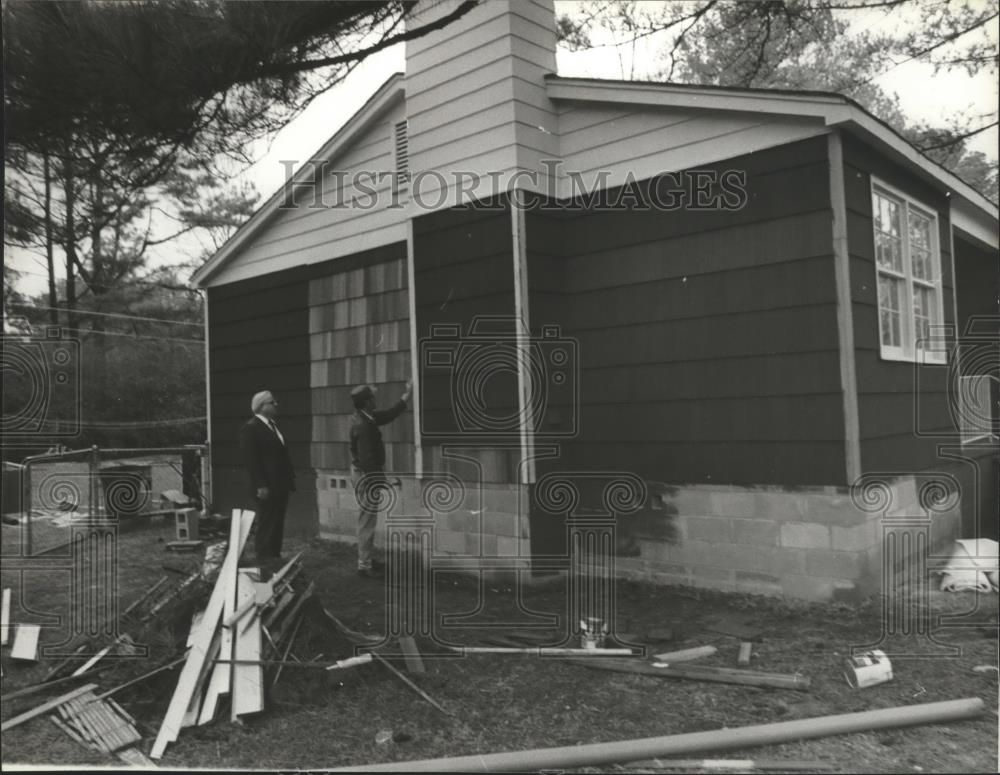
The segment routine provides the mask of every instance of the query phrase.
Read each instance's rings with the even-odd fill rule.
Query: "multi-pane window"
[[[922,206],[881,183],[873,181],[873,216],[875,252],[878,280],[879,331],[881,355],[885,358],[926,362],[944,362],[944,351],[932,341],[934,328],[943,324],[942,286],[936,217],[931,209]]]

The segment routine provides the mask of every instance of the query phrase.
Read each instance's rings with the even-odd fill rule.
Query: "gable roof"
[[[831,128],[842,128],[877,148],[924,179],[947,190],[952,199],[953,225],[994,248],[998,247],[998,227],[1000,212],[991,201],[957,176],[919,151],[890,126],[874,116],[848,97],[829,92],[705,86],[645,81],[563,77],[549,73],[545,78],[546,93],[551,100],[596,102],[634,106],[666,107],[759,113],[820,119]],[[380,86],[369,99],[311,158],[332,161],[390,107],[405,97],[404,73],[395,73]],[[192,275],[191,284],[203,285],[270,222],[284,200],[287,187],[313,174],[313,170],[304,165],[233,234],[227,242]]]
[[[889,157],[935,185],[945,188],[952,197],[955,226],[995,247],[998,243],[997,227],[1000,214],[996,205],[962,179],[919,151],[890,126],[874,116],[848,97],[830,92],[759,89],[584,78],[567,78],[552,74],[546,76],[546,90],[552,100],[589,101],[635,106],[639,105],[766,113],[822,119],[827,126],[843,128],[879,149]]]
[[[202,285],[269,223],[271,219],[278,211],[290,186],[311,177],[315,172],[311,165],[303,164],[298,171],[277,190],[206,262],[193,273],[191,280],[192,285]],[[404,97],[403,81],[405,74],[398,72],[390,76],[332,137],[311,155],[310,159],[331,161],[348,146],[389,108]]]

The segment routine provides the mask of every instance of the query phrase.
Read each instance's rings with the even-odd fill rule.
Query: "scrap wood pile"
[[[70,653],[49,669],[40,683],[3,696],[5,703],[81,682],[99,680],[108,689],[100,693],[97,683],[86,684],[2,722],[4,730],[45,714],[72,740],[96,751],[115,753],[128,763],[150,763],[136,747],[144,731],[156,734],[151,754],[157,759],[183,728],[211,723],[228,700],[230,720],[264,710],[265,676],[275,686],[285,667],[324,667],[317,657],[301,662],[294,651],[301,645],[312,645],[303,635],[306,613],[321,610],[312,596],[313,584],[301,584],[302,569],[297,556],[264,581],[259,569],[238,567],[253,522],[254,512],[236,511],[230,524],[230,541],[209,547],[202,567],[189,575],[184,569],[168,568],[178,579],[172,584],[168,575],[155,582],[120,614],[118,628],[130,630],[103,644],[91,639],[70,646]],[[164,695],[171,698],[160,725],[139,722],[110,696],[115,693],[127,706],[153,706],[135,714],[146,720],[162,708]],[[330,625],[323,616],[323,632],[313,634],[327,650],[339,645],[330,641]],[[344,651],[349,651],[352,641],[342,638]],[[128,702],[120,693],[130,689]],[[343,668],[345,660],[333,664]]]

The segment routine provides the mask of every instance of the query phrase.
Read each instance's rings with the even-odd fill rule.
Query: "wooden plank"
[[[258,712],[264,710],[264,675],[262,666],[239,664],[231,666],[233,673],[233,693],[231,707],[231,720],[235,720],[241,715]],[[236,634],[233,655],[234,660],[257,660],[261,658],[262,646],[261,625],[258,618],[246,632]],[[241,571],[238,576],[237,592],[239,601],[255,601],[255,591],[251,574]]]
[[[7,645],[9,639],[11,588],[3,589],[2,596],[2,609],[0,623],[0,645]]]
[[[126,609],[121,615],[121,619],[129,616],[131,612],[137,608],[152,596],[169,580],[169,576],[164,576],[147,590],[137,599],[130,605]]]
[[[118,752],[117,755],[120,760],[135,767],[146,768],[156,768],[155,763],[147,757],[137,748],[128,748]]]
[[[422,673],[426,672],[421,656],[414,639],[412,636],[401,636],[397,639],[403,653],[407,668],[411,672],[418,673]]]
[[[697,665],[668,665],[661,663],[661,668],[648,661],[635,659],[604,659],[596,658],[584,659],[568,658],[569,662],[586,666],[591,668],[668,678],[674,678],[745,685],[762,686],[806,691],[812,683],[808,677],[791,674],[764,673],[755,671]]]
[[[224,580],[237,566],[249,528],[253,521],[254,512],[235,509],[233,514],[230,545],[220,573],[220,580],[215,585],[200,626],[197,638],[183,667],[174,693],[150,754],[150,758],[157,759],[162,757],[168,743],[174,741],[179,733],[184,715],[190,703],[213,641],[216,629],[221,619],[226,591]],[[245,524],[246,530],[241,529]]]
[[[232,669],[229,664],[215,663],[200,715],[197,720],[198,726],[210,723],[216,715],[220,698],[230,692],[232,683]],[[225,595],[223,603],[223,621],[232,616],[236,608],[237,584],[237,571],[238,561],[230,566],[222,568],[217,583],[225,583]],[[234,638],[232,629],[224,626],[221,632],[219,656],[224,659],[233,659]],[[231,526],[231,533],[235,534],[236,527]],[[240,526],[241,531],[248,528]]]
[[[213,672],[220,649],[221,639],[221,634],[217,631],[210,646],[187,708],[181,722],[181,728],[192,726],[199,722],[201,709],[205,695],[205,686]]]
[[[446,715],[453,715],[414,683],[387,660],[376,652],[370,652],[373,658],[379,661],[409,687],[434,707]]]
[[[110,652],[110,650],[124,640],[125,634],[119,636],[110,644],[102,649],[71,674],[77,676],[88,671],[99,661]]]
[[[96,749],[96,746],[87,741],[68,725],[55,716],[50,716],[51,721],[61,730],[68,735],[71,739],[87,748]]]
[[[193,614],[189,633],[185,647],[190,648],[193,644],[196,632],[198,631],[200,624],[205,612],[203,609],[197,611]]]
[[[0,732],[4,732],[23,723],[37,716],[48,712],[72,700],[97,688],[97,684],[90,683],[77,688],[66,694],[48,701],[32,709],[10,719],[0,724]]]
[[[29,661],[38,661],[38,646],[40,635],[40,626],[33,624],[20,624],[16,626],[13,645],[10,656],[14,659]]]
[[[170,669],[185,661],[186,657],[182,656],[175,659],[142,675],[136,677],[120,685],[106,691],[97,696],[99,699],[103,699],[123,689],[145,680],[154,675],[165,670]]]
[[[661,662],[671,663],[687,661],[697,659],[717,653],[717,649],[715,646],[707,645],[658,654],[654,655],[654,659]]]

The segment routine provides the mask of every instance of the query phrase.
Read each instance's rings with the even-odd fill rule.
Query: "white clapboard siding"
[[[648,108],[637,112],[635,107],[567,102],[559,120],[560,155],[562,160],[558,185],[559,195],[563,198],[574,193],[568,173],[575,172],[585,181],[594,181],[599,171],[608,171],[605,187],[621,186],[630,176],[638,181],[665,172],[682,170],[822,134],[828,131],[819,119],[769,116],[758,114],[680,109]]]
[[[504,189],[512,173],[520,169],[538,169],[539,159],[552,158],[558,149],[556,108],[546,92],[544,76],[555,72],[554,6],[551,1],[498,0],[480,5],[449,26],[446,34],[433,34],[407,42],[406,95],[409,130],[409,163],[412,176],[423,176],[411,190],[411,214],[449,207],[456,203],[455,175],[462,172],[480,176],[479,184],[471,189],[476,198],[486,198]],[[420,23],[448,12],[454,2],[418,6]]]
[[[304,264],[315,263],[406,240],[406,223],[403,207],[390,208],[391,182],[387,176],[393,172],[392,135],[393,126],[406,118],[405,103],[400,99],[345,150],[330,161],[326,169],[342,172],[347,181],[357,172],[385,173],[383,180],[366,186],[376,191],[376,207],[311,207],[312,193],[300,194],[298,207],[280,210],[246,247],[213,277],[212,284],[227,283]],[[323,181],[323,201],[333,204],[349,202],[360,195],[369,200],[369,195],[347,184],[339,194],[334,191],[338,183],[336,175],[328,175]]]

